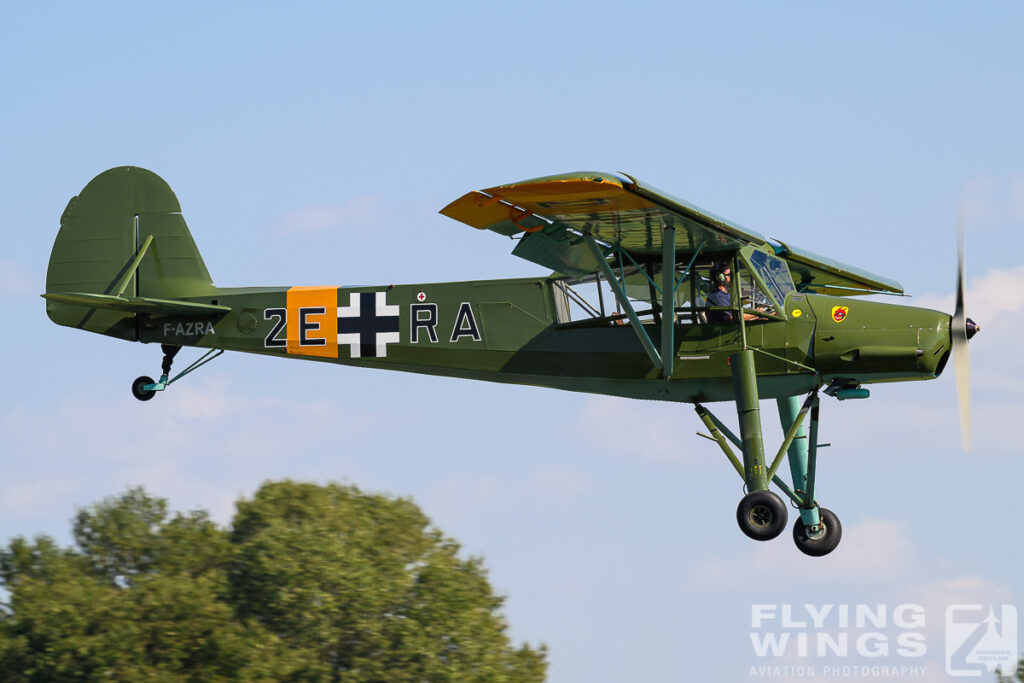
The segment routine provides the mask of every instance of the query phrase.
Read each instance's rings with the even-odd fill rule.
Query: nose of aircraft
[[[975,323],[971,318],[967,318],[965,322],[965,333],[968,340],[972,339],[975,334],[980,330],[980,326]]]

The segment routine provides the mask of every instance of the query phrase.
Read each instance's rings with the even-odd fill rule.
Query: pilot
[[[731,305],[731,296],[730,292],[731,282],[731,265],[724,262],[717,262],[713,266],[709,277],[712,289],[707,298],[707,305],[718,307],[727,307]],[[733,321],[733,312],[724,310],[710,310],[707,314],[708,323],[727,323]]]
[[[732,266],[727,262],[717,262],[713,266],[709,276],[713,290],[707,295],[707,305],[715,307],[727,307],[732,305],[731,298]],[[725,310],[710,310],[707,314],[708,323],[729,323],[734,321],[734,312]],[[759,316],[745,312],[743,320],[760,320]]]

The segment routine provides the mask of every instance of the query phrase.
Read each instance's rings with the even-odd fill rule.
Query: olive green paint
[[[733,400],[735,396],[728,358],[744,347],[739,324],[692,324],[684,317],[668,328],[639,318],[593,238],[585,241],[630,318],[631,326],[613,325],[607,318],[563,323],[556,314],[556,274],[550,277],[337,289],[340,306],[350,293],[386,291],[387,301],[400,307],[400,343],[389,345],[385,358],[325,358],[287,354],[263,344],[275,321],[264,318],[265,310],[286,307],[288,287],[224,288],[214,286],[169,187],[153,173],[128,166],[102,173],[70,202],[63,216],[47,274],[47,313],[54,322],[128,340],[281,355],[309,360],[650,399],[687,402]],[[749,321],[742,325],[747,347],[758,350],[756,388],[762,399],[798,395],[841,377],[855,384],[936,377],[949,349],[949,315],[934,311],[806,293],[792,293],[779,305],[784,314],[773,320]],[[438,307],[438,343],[410,343],[410,306],[421,291]],[[481,342],[464,336],[452,344],[449,336],[461,303],[470,302],[482,335]],[[830,315],[833,305],[849,306],[848,318],[837,324]],[[661,354],[653,346],[651,338],[661,339]],[[672,273],[662,273],[664,286]],[[124,297],[115,293],[127,284]]]
[[[753,351],[747,349],[732,355],[730,360],[736,404],[743,450],[744,475],[748,491],[763,490],[768,488],[768,480],[765,464],[754,355]]]
[[[70,201],[61,218],[46,277],[46,313],[54,323],[131,341],[272,355],[337,364],[552,388],[625,397],[690,403],[751,491],[766,489],[771,480],[801,506],[805,524],[818,523],[814,499],[820,390],[828,386],[833,395],[860,396],[862,384],[933,379],[941,373],[951,350],[948,313],[835,296],[848,286],[902,292],[900,284],[787,245],[773,246],[760,235],[629,178],[616,177],[616,184],[655,204],[625,212],[623,221],[565,210],[564,221],[528,217],[483,226],[508,236],[527,231],[513,253],[556,271],[544,277],[359,287],[281,287],[215,287],[169,186],[155,174],[136,167],[120,167],[101,173]],[[732,323],[704,323],[697,297],[706,288],[697,273],[712,260],[733,263]],[[611,313],[570,321],[563,283],[574,278],[592,281],[600,273],[630,323]],[[777,398],[785,438],[770,467],[766,469],[759,404],[761,398]],[[360,327],[353,343],[347,317],[357,302],[374,309],[386,328],[384,337]],[[735,400],[739,422],[739,440],[700,403]],[[773,307],[758,315],[740,302],[741,277],[763,292]],[[795,492],[775,476],[784,454],[788,454]],[[609,183],[608,178],[583,174],[554,177]],[[654,310],[638,311],[630,297],[641,288],[649,293],[636,299]],[[804,439],[802,421],[811,413],[810,434]],[[727,439],[741,446],[742,464],[728,444]],[[313,295],[319,306],[295,303]],[[328,331],[338,322],[337,344]],[[810,395],[801,410],[797,397]],[[744,322],[744,311],[759,317]],[[363,326],[365,307],[355,320]]]

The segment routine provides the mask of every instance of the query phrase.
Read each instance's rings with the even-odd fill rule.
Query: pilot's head
[[[727,287],[731,280],[731,264],[727,262],[714,262],[710,275],[713,286],[720,287]]]

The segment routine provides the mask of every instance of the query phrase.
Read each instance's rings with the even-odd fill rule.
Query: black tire
[[[140,376],[133,381],[132,388],[132,393],[135,398],[141,401],[147,401],[151,399],[155,396],[156,392],[152,390],[145,390],[144,386],[155,383],[153,379],[147,376]]]
[[[798,549],[805,554],[814,557],[818,557],[826,555],[833,551],[838,545],[842,537],[842,526],[837,516],[830,510],[823,508],[819,508],[820,520],[824,528],[824,534],[817,538],[811,538],[807,532],[807,528],[799,517],[793,527],[794,541]]]
[[[746,535],[754,540],[765,541],[773,539],[780,535],[788,523],[788,512],[786,506],[779,496],[768,490],[750,492],[741,499],[737,509],[737,521],[741,530]]]

